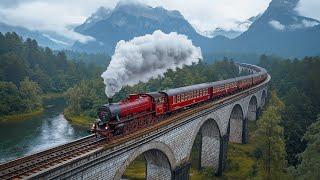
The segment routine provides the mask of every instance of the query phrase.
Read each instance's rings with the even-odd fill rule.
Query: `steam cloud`
[[[187,38],[187,36],[178,34],[174,32],[166,34],[158,30],[152,34],[144,35],[146,36],[137,37],[129,41],[119,41],[116,46],[115,52],[107,69],[101,76],[104,80],[106,87],[105,91],[108,97],[112,97],[116,92],[120,91],[122,87],[128,85],[132,86],[140,82],[146,82],[150,79],[158,76],[162,76],[169,69],[176,70],[176,68],[181,68],[185,65],[190,65],[193,63],[197,63],[202,57],[201,48],[193,46],[192,41]]]

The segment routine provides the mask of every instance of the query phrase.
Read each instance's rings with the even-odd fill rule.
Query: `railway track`
[[[49,167],[62,162],[69,159],[74,158],[79,155],[85,153],[98,147],[103,145],[104,138],[99,138],[97,139],[94,135],[90,135],[63,145],[58,146],[47,150],[36,153],[29,156],[23,157],[0,165],[0,179],[21,179],[24,177],[28,176],[33,173],[35,173]]]

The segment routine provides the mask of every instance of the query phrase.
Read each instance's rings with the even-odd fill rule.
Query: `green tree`
[[[30,112],[35,109],[40,108],[42,105],[41,97],[40,96],[41,90],[39,86],[36,82],[31,81],[29,78],[25,78],[20,84],[20,88],[19,88],[21,100],[21,105],[26,112]]]
[[[19,91],[16,85],[11,82],[4,82],[0,81],[0,115],[9,115],[10,113],[20,111],[20,107],[19,105],[21,102]]]
[[[91,117],[96,117],[96,111],[98,107],[107,102],[107,98],[104,92],[104,87],[103,82],[99,79],[91,79],[93,80],[88,80],[80,82],[79,84],[74,87],[69,89],[67,92],[67,99],[68,105],[65,111],[66,114],[71,115],[85,115]]]
[[[303,136],[306,131],[308,126],[314,121],[314,115],[315,111],[311,101],[303,92],[299,92],[297,88],[293,87],[288,91],[283,99],[287,105],[286,106],[282,114],[283,118],[281,124],[285,128],[284,135],[286,143],[287,159],[289,163],[296,166],[299,162],[297,158],[297,154],[302,153],[306,146],[306,142],[307,141],[303,140]]]
[[[271,179],[275,178],[277,179],[281,178],[284,174],[283,175],[283,170],[286,166],[285,153],[285,148],[283,136],[283,128],[279,125],[281,120],[281,111],[283,110],[284,106],[283,102],[279,99],[274,90],[271,94],[271,99],[269,104],[267,108],[264,112],[262,116],[257,123],[257,129],[255,133],[256,139],[256,148],[262,152],[262,156],[261,156],[263,164],[266,174],[266,179]]]
[[[304,139],[308,142],[307,147],[304,152],[302,152],[299,156],[301,160],[301,162],[297,167],[296,169],[292,167],[291,168],[292,175],[298,179],[303,179],[316,180],[320,179],[320,126],[320,115],[318,115],[317,121],[310,126],[304,136]]]
[[[271,75],[271,87],[277,90],[278,95],[280,96],[286,105],[282,115],[282,120],[281,124],[284,128],[284,133],[288,164],[295,166],[299,164],[299,160],[297,154],[303,152],[307,145],[303,137],[307,129],[316,119],[317,112],[320,112],[320,76],[319,72],[320,66],[320,57],[306,57],[300,60],[295,59],[291,60],[286,60],[270,56],[262,56],[260,60],[260,66],[265,67]]]

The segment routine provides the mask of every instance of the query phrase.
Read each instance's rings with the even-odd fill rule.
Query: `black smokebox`
[[[111,97],[109,98],[108,99],[108,103],[111,104],[113,103],[113,98]]]

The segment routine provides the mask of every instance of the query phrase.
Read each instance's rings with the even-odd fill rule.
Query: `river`
[[[2,123],[0,125],[0,163],[1,163],[46,149],[62,144],[66,143],[81,137],[88,135],[87,129],[74,126],[69,123],[64,117],[62,113],[65,106],[65,102],[63,98],[58,98],[56,99],[48,100],[44,102],[45,111],[41,115],[34,117],[30,119],[14,122]]]

